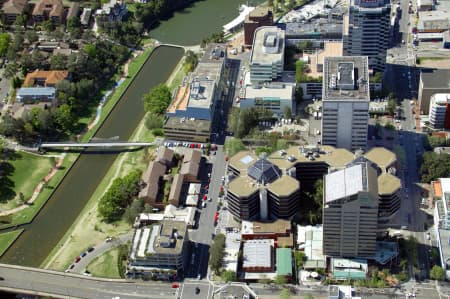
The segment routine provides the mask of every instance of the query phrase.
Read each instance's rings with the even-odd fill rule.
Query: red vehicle
[[[179,284],[175,283],[174,283],[170,286],[175,289],[179,288]]]
[[[209,186],[210,185],[205,185],[204,188],[206,190],[208,190]]]
[[[189,148],[190,147],[191,148],[195,148],[195,145],[194,144],[190,144]]]
[[[225,156],[225,161],[228,161],[229,159],[229,157],[227,156]]]
[[[199,148],[201,148],[201,144],[197,144],[197,146],[196,144],[197,148],[201,149]]]
[[[79,257],[78,255],[75,260],[75,263],[78,263],[81,259],[80,255]]]
[[[224,190],[223,186],[221,185],[219,189],[219,192],[223,192]]]
[[[219,214],[216,210],[214,218],[215,223],[216,222],[217,222],[219,218]]]
[[[204,195],[203,197],[203,201],[206,201],[207,199],[207,195]]]
[[[210,150],[213,151],[217,150],[217,145],[216,144],[212,144]]]

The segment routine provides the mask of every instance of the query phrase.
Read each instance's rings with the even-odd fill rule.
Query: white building
[[[370,94],[369,93],[368,58],[361,56],[345,57],[326,57],[324,64],[324,72],[322,94],[323,106],[322,129],[322,144],[327,145],[331,145],[338,148],[343,148],[353,151],[366,148],[367,142]]]
[[[344,55],[351,56],[369,56],[369,68],[375,71],[383,71],[386,63],[386,54],[389,41],[390,27],[390,14],[391,8],[389,0],[376,0],[372,1],[364,0],[351,0],[350,3],[348,16],[344,16],[344,31],[343,35],[344,47]]]
[[[446,275],[447,279],[450,279],[450,213],[449,209],[450,203],[450,178],[440,178],[439,183],[441,190],[441,200],[436,201],[434,214],[435,232],[437,237],[439,252],[440,253],[441,267],[446,271]]]
[[[450,102],[450,94],[437,93],[431,96],[430,100],[429,119],[431,126],[435,129],[442,129],[446,127],[445,125],[446,117],[448,106]]]
[[[292,113],[294,112],[293,105],[293,99],[295,88],[294,84],[275,84],[273,83],[262,86],[247,86],[245,89],[245,93],[244,97],[240,101],[240,108],[243,109],[255,107],[263,108],[272,111],[276,115],[280,117],[283,116],[286,108],[290,108]]]
[[[269,82],[281,76],[283,70],[284,64],[285,36],[285,32],[280,28],[273,26],[264,26],[256,29],[254,39],[250,60],[250,79],[252,84],[256,85],[265,82]]]

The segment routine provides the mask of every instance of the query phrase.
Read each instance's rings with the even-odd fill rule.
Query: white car
[[[204,200],[202,203],[202,208],[206,208],[206,203]]]

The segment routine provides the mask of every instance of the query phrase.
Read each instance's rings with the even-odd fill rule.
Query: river
[[[168,20],[161,22],[159,26],[150,32],[150,36],[160,41],[167,43],[186,45],[192,45],[199,44],[203,38],[207,37],[214,33],[222,31],[222,26],[231,21],[240,14],[238,10],[241,4],[257,5],[265,1],[263,0],[252,0],[248,1],[238,0],[207,0],[196,2],[190,7],[175,13],[173,17]]]
[[[32,222],[24,227],[25,231],[21,235],[1,258],[1,262],[21,265],[38,267],[52,250],[70,227],[84,207],[116,158],[118,153],[100,153],[90,150],[83,153],[76,162],[73,167]],[[152,87],[160,83],[165,82],[182,56],[183,50],[179,48],[169,47],[159,47],[152,54],[97,133],[94,137],[107,138],[118,136],[120,140],[128,140],[131,135],[144,115],[141,97]],[[192,6],[176,14],[170,19],[163,22],[149,34],[161,42],[166,43],[189,45],[198,44],[203,38],[221,30],[222,26],[230,21],[239,14],[238,6],[248,1],[236,0],[204,0],[196,3]],[[253,0],[248,2],[261,4],[262,0]]]

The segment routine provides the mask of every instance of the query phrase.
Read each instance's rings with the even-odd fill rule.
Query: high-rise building
[[[346,168],[326,175],[324,179],[323,233],[323,254],[335,257],[356,258],[369,258],[375,256],[376,246],[376,240],[378,220],[378,192],[377,171],[367,163],[357,163]]]
[[[365,149],[367,144],[368,124],[368,114],[370,97],[369,93],[368,60],[367,56],[355,56],[353,57],[345,56],[343,57],[326,57],[324,61],[324,72],[322,94],[323,103],[322,126],[322,144],[329,145],[354,151],[358,149]]]
[[[281,76],[283,70],[284,64],[285,36],[284,30],[274,26],[266,26],[257,28],[254,35],[253,46],[250,59],[250,80],[253,85],[257,85],[265,82],[269,82]]]
[[[391,9],[389,0],[351,0],[350,2],[348,15],[344,17],[343,39],[344,43],[344,55],[351,56],[369,56],[369,68],[375,71],[383,71],[386,63],[386,54],[389,42],[390,28],[390,13]]]

